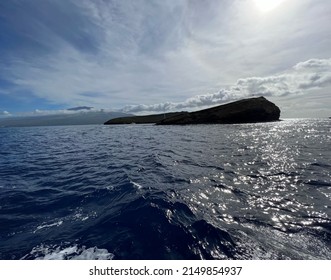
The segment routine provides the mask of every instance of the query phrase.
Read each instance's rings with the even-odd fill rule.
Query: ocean
[[[0,259],[147,259],[238,259],[331,259],[331,119],[287,119],[279,122],[229,125],[197,125],[175,126],[135,125],[107,126],[99,125],[10,128],[0,128]]]

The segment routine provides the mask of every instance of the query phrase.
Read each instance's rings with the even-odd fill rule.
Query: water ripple
[[[330,122],[326,120],[288,120],[272,123],[236,125],[208,125],[164,127],[148,125],[12,128],[0,128],[0,259],[12,259],[58,258],[65,259],[83,258],[126,259],[331,259],[331,209]]]

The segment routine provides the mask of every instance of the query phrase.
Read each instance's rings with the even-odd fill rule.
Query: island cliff
[[[194,112],[178,112],[154,115],[140,116],[134,116],[111,119],[104,123],[108,125],[115,124],[129,124],[134,123],[138,124],[147,123],[155,123],[158,125],[175,125],[198,124],[223,124],[246,123],[266,122],[279,120],[280,114],[280,109],[273,103],[262,97],[245,99],[222,105]]]
[[[266,122],[279,120],[280,114],[280,109],[274,104],[263,97],[253,98],[245,99],[203,110],[190,113],[185,113],[164,119],[157,123],[159,125],[173,125],[196,124],[223,124],[246,123]]]

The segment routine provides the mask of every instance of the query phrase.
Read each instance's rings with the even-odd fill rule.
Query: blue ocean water
[[[150,125],[39,127],[24,128],[0,128],[0,259],[331,259],[331,121],[327,119],[292,119],[279,122],[237,125],[160,126]]]

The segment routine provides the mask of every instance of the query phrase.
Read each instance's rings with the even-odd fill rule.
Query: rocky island
[[[164,114],[145,116],[136,116],[113,119],[106,122],[105,124],[118,124],[141,123],[155,123],[158,125],[175,125],[198,124],[225,124],[246,123],[267,122],[279,120],[280,114],[280,109],[273,103],[262,97],[257,97],[255,98],[249,98],[214,107],[194,112],[181,112]]]
[[[222,105],[195,112],[179,115],[162,120],[156,124],[162,125],[185,124],[223,124],[246,123],[266,122],[279,120],[280,114],[280,109],[273,103],[262,97],[253,98],[245,99]]]

